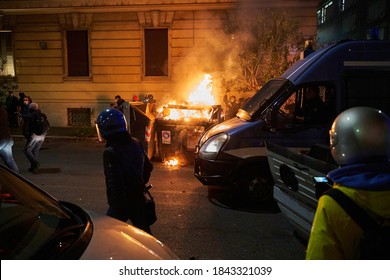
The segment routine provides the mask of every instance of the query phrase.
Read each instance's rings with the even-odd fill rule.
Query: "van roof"
[[[322,48],[312,53],[302,60],[298,61],[285,72],[281,77],[290,80],[294,85],[316,81],[327,81],[338,80],[340,76],[340,70],[344,67],[386,67],[390,70],[390,41],[370,40],[352,40],[350,41],[341,41]]]

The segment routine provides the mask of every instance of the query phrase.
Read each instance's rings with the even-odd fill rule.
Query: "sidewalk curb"
[[[99,143],[98,138],[96,137],[88,137],[68,136],[53,136],[47,135],[45,138],[45,142],[84,142]],[[14,140],[15,141],[25,141],[25,137],[21,135],[12,135],[12,137]]]

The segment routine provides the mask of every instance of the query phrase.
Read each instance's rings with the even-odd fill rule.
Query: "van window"
[[[283,91],[285,87],[289,87],[289,81],[281,79],[272,79],[265,84],[260,90],[243,105],[242,109],[246,112],[253,118],[259,117],[264,110],[271,104],[273,100],[279,96],[278,92],[279,93]]]
[[[346,102],[345,107],[348,108],[356,106],[368,106],[379,109],[390,115],[390,97],[389,93],[390,85],[390,71],[368,71],[362,70],[360,71],[347,72],[343,77],[343,81],[344,91],[346,95]]]
[[[335,100],[335,93],[333,87],[325,85],[311,84],[313,85],[306,85],[299,88],[290,95],[283,101],[276,114],[277,126],[280,128],[286,128],[304,124],[319,125],[328,123],[334,119],[336,113]]]

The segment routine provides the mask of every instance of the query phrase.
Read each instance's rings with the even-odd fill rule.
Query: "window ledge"
[[[77,76],[73,77],[64,77],[64,82],[71,81],[91,81],[92,79],[92,77],[90,76],[86,77],[88,76]]]

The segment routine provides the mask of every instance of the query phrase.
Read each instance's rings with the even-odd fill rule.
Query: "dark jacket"
[[[40,114],[44,114],[39,110],[41,109],[29,109],[26,115],[23,115],[23,121],[24,119],[23,128],[23,135],[24,135],[26,139],[30,139],[32,134],[34,133],[38,135],[36,131],[36,129],[34,119]]]
[[[137,201],[145,200],[143,193],[145,185],[149,179],[150,173],[144,177],[144,165],[145,161],[151,164],[147,156],[141,143],[136,139],[132,137],[126,132],[121,132],[109,137],[107,140],[106,148],[103,154],[103,162],[106,182],[108,203],[111,207],[120,208],[127,208],[133,201],[135,205]]]
[[[23,124],[22,131],[23,129],[23,134],[27,140],[31,138],[32,131],[31,133],[31,126],[32,120],[35,115],[35,110],[31,109],[29,110],[28,110],[26,114],[22,115],[23,119]]]

